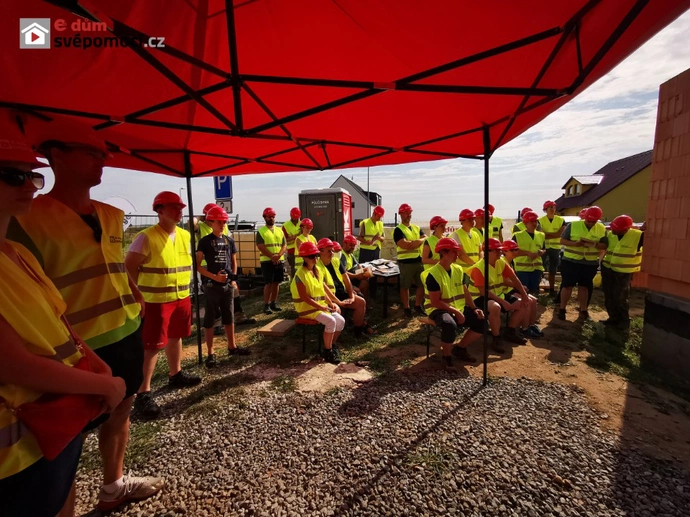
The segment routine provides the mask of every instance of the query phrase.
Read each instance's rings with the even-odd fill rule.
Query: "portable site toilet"
[[[313,234],[318,240],[325,237],[341,242],[344,237],[352,234],[352,202],[349,192],[341,188],[306,189],[299,193],[299,205],[303,218],[310,218],[314,224]]]

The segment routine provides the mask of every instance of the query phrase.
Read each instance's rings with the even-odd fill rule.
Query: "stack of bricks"
[[[645,236],[642,271],[648,273],[647,284],[650,290],[690,300],[690,68],[681,74],[661,85],[660,90],[648,210],[647,228]]]

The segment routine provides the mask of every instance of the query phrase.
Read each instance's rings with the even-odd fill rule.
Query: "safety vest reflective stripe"
[[[174,242],[163,228],[159,225],[155,225],[142,231],[148,239],[150,250],[150,261],[141,267],[138,280],[138,284],[146,302],[151,303],[165,303],[189,297],[190,291],[192,258],[189,252],[190,242],[190,233],[183,229],[177,227]]]
[[[608,246],[606,254],[603,260],[603,265],[617,272],[624,273],[632,273],[641,270],[642,249],[637,250],[642,233],[640,230],[630,229],[620,238],[610,231],[607,233],[608,239]]]
[[[283,228],[286,230],[288,237],[298,236],[301,232],[299,222],[295,225],[290,219],[283,224]],[[296,250],[295,239],[293,241],[287,244],[287,250]]]
[[[415,225],[405,226],[404,224],[400,224],[396,227],[401,230],[406,240],[413,241],[420,239],[421,233],[421,229]],[[421,256],[421,252],[422,246],[415,249],[411,249],[409,250],[396,246],[397,256],[398,260],[403,260],[417,258]]]
[[[547,214],[538,219],[542,232],[547,233],[556,233],[563,226],[564,220],[561,216],[555,215],[553,220],[549,220]],[[544,241],[547,249],[561,249],[560,238],[556,237],[557,238],[548,238]]]
[[[364,234],[361,236],[366,240],[370,240],[378,235],[384,236],[383,221],[372,222],[371,218],[367,218],[362,223],[364,227]],[[361,249],[371,250],[380,249],[382,245],[380,241],[376,241],[375,243],[371,244],[367,244],[361,243],[360,246]]]
[[[60,362],[78,352],[78,348],[70,336],[68,341],[62,344],[55,347],[55,354],[51,356],[44,356],[45,358],[55,360]]]
[[[259,229],[259,233],[263,240],[263,245],[270,251],[275,252],[279,251],[282,247],[284,239],[284,235],[282,229],[275,227],[271,228],[264,226]],[[260,262],[267,262],[271,261],[271,258],[261,254],[260,257]]]
[[[154,274],[167,275],[174,274],[182,272],[191,271],[193,267],[189,266],[183,266],[168,268],[155,268],[144,266],[140,267],[140,272],[145,273],[150,273]]]
[[[498,296],[503,297],[503,291],[504,287],[503,278],[503,271],[507,265],[504,259],[499,259],[493,267],[489,265],[489,281],[488,290]],[[484,259],[482,259],[469,268],[468,272],[471,276],[471,270],[476,269],[480,271],[483,277],[485,267]],[[475,286],[473,280],[468,287],[470,294],[473,298],[480,296],[479,286]]]
[[[583,221],[576,221],[570,224],[570,240],[573,241],[585,240],[592,243],[598,243],[606,234],[606,230],[603,224],[598,222],[589,230]],[[598,261],[600,250],[595,247],[577,247],[565,246],[564,251],[564,257],[573,260],[579,260]]]
[[[325,296],[315,296],[317,297],[312,297],[313,300],[318,301],[325,300]],[[295,303],[301,302],[301,299],[299,298],[293,298],[292,300],[294,304]]]
[[[468,233],[461,228],[455,231],[456,235],[458,235],[459,241],[465,253],[473,260],[478,260],[479,256],[479,252],[481,245],[481,240],[478,234],[471,231]]]
[[[525,230],[516,233],[514,236],[521,251],[526,251],[536,253],[544,247],[545,239],[544,232],[535,231],[533,237]],[[531,260],[528,256],[520,256],[515,258],[513,262],[515,271],[524,272],[531,272],[537,270],[543,271],[544,270],[541,256]]]
[[[133,295],[122,295],[122,296],[103,302],[97,304],[82,310],[68,313],[66,315],[70,324],[75,325],[103,315],[116,310],[119,308],[138,303]]]
[[[105,263],[81,269],[53,279],[53,282],[58,289],[62,289],[73,284],[95,278],[110,273],[126,273],[124,263],[112,263],[104,264]]]

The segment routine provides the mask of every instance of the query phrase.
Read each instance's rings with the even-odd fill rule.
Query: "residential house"
[[[352,198],[352,202],[353,220],[355,233],[359,227],[360,222],[370,216],[370,209],[382,203],[382,198],[377,192],[369,192],[367,197],[367,192],[351,180],[342,175],[340,175],[329,188],[342,188],[349,192]]]

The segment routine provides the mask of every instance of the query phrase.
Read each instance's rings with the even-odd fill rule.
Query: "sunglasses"
[[[320,255],[316,254],[318,255],[309,255],[305,257],[313,260],[318,260],[316,259],[320,258]]]
[[[43,188],[45,184],[45,179],[44,175],[33,171],[27,172],[23,170],[14,168],[2,167],[0,170],[0,181],[2,181],[8,185],[14,187],[20,187],[24,185],[28,178],[38,190]]]

